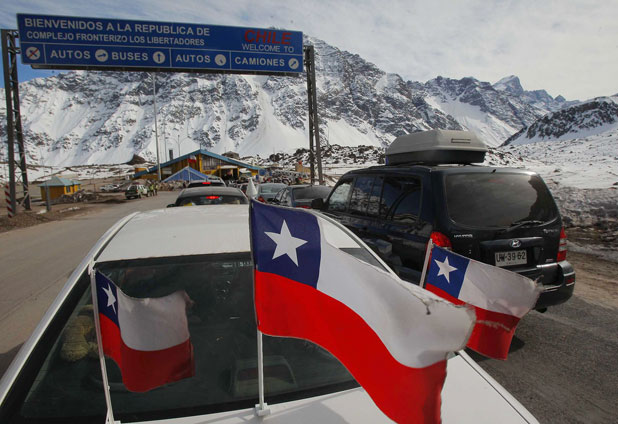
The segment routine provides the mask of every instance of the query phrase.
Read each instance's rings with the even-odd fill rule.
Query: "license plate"
[[[496,266],[504,267],[518,265],[522,265],[527,263],[527,254],[526,250],[514,250],[516,251],[500,252],[495,252],[495,262]]]

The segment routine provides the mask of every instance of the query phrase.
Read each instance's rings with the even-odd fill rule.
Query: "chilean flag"
[[[96,294],[104,353],[113,359],[121,370],[123,383],[128,390],[134,392],[144,392],[167,383],[174,382],[194,375],[194,366],[193,347],[191,343],[186,314],[186,306],[189,299],[185,291],[178,291],[167,296],[159,298],[133,298],[126,295],[110,280],[100,272],[96,270]]]
[[[506,359],[517,324],[521,318],[534,307],[541,290],[535,282],[519,274],[500,268],[472,260],[434,245],[431,254],[431,262],[428,268],[425,285],[426,289],[456,304],[470,304],[476,309],[476,323],[467,345],[470,348],[486,356],[496,359]]]
[[[312,341],[332,353],[345,366],[383,412],[397,423],[440,423],[441,391],[446,375],[446,358],[448,353],[463,348],[472,329],[475,313],[469,308],[457,307],[418,287],[404,282],[391,273],[368,264],[347,253],[345,249],[361,249],[342,227],[310,211],[268,205],[252,200],[250,214],[252,248],[255,266],[255,306],[259,330],[268,335],[299,338]]]

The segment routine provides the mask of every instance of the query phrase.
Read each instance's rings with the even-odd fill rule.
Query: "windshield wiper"
[[[499,231],[499,233],[504,233],[526,226],[539,225],[544,223],[543,221],[537,220],[518,220],[520,221],[515,221],[507,228],[503,230]]]

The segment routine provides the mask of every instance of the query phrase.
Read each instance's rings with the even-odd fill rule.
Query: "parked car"
[[[340,178],[326,202],[314,201],[314,205],[352,230],[377,252],[404,280],[419,284],[428,241],[473,259],[517,272],[541,283],[544,289],[536,305],[538,310],[567,301],[573,295],[575,275],[572,265],[566,260],[566,236],[559,211],[549,190],[539,174],[519,169],[471,165],[467,163],[482,161],[486,147],[469,131],[434,131],[412,134],[398,138],[387,151],[387,165],[351,171]]]
[[[112,192],[116,190],[118,186],[117,184],[108,184],[102,186],[101,189],[102,192]]]
[[[331,187],[323,186],[316,186],[306,184],[302,185],[294,185],[288,186],[278,192],[271,202],[278,205],[292,207],[311,208],[311,204],[312,200],[319,198],[326,200],[331,191]]]
[[[142,393],[129,392],[124,385],[116,365],[111,359],[105,359],[115,420],[122,422],[242,423],[287,422],[390,423],[338,360],[315,344],[298,339],[263,336],[265,400],[272,412],[267,418],[256,416],[254,406],[258,401],[257,332],[253,302],[253,269],[249,241],[248,208],[243,205],[219,205],[205,208],[176,208],[135,213],[122,219],[106,232],[77,267],[30,338],[24,343],[0,381],[0,423],[88,423],[105,421],[106,405],[94,331],[89,263],[96,259],[96,267],[132,298],[160,297],[183,289],[191,301],[187,318],[195,362],[195,376]],[[442,394],[442,418],[444,423],[537,423],[527,410],[462,351],[448,358],[446,379]],[[331,242],[349,254],[392,273],[364,244],[339,224],[326,222],[327,229],[333,236]]]
[[[257,194],[256,198],[261,202],[265,202],[266,203],[273,199],[278,192],[282,189],[288,185],[281,183],[261,183],[257,188]]]
[[[221,187],[217,186],[211,187],[197,187],[184,189],[178,196],[175,203],[168,205],[168,207],[183,206],[198,206],[207,205],[230,204],[248,204],[248,199],[239,189],[230,187]]]
[[[146,196],[148,195],[148,191],[146,187],[146,186],[139,184],[131,184],[125,191],[125,197],[128,199],[137,198],[141,198],[142,196]]]

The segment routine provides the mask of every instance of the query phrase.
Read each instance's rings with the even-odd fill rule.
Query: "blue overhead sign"
[[[203,70],[270,73],[303,73],[303,55],[302,32],[274,29],[248,28],[193,24],[53,16],[18,14],[17,18],[22,60],[23,64],[45,67],[148,68],[175,70]]]

